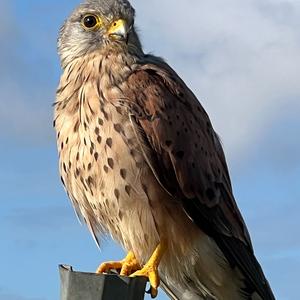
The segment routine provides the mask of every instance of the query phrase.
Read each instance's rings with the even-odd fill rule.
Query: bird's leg
[[[101,273],[106,273],[113,269],[118,270],[120,270],[120,275],[124,276],[128,276],[137,270],[141,268],[133,252],[129,251],[127,255],[123,260],[119,261],[115,261],[105,262],[100,265],[97,270],[96,273],[100,274]]]
[[[151,293],[152,299],[156,297],[158,293],[158,288],[160,281],[159,275],[158,272],[158,267],[162,257],[165,252],[166,248],[166,244],[162,241],[156,248],[152,255],[148,261],[144,266],[143,268],[130,275],[130,277],[141,276],[142,276],[148,277],[151,287]]]

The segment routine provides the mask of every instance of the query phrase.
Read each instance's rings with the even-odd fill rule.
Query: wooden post
[[[121,276],[114,274],[100,274],[76,272],[73,271],[72,267],[64,265],[60,265],[59,267],[61,282],[61,294],[60,299],[63,300],[144,300],[147,278],[143,277],[133,277],[133,278]]]

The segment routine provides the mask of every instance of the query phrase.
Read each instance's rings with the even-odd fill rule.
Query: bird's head
[[[77,58],[96,51],[123,51],[127,51],[138,54],[142,52],[142,48],[134,27],[134,20],[135,12],[133,8],[127,0],[87,0],[79,5],[65,22],[60,31],[58,42],[58,49],[63,67]]]

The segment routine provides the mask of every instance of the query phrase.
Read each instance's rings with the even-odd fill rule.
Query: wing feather
[[[154,64],[155,59],[151,58],[151,62],[142,66],[128,78],[127,88],[122,90],[128,103],[131,120],[145,157],[149,165],[161,186],[177,200],[182,202],[183,207],[188,215],[197,225],[214,239],[233,268],[238,267],[246,277],[249,288],[255,290],[265,299],[274,299],[260,266],[254,255],[248,231],[234,199],[229,175],[225,158],[220,141],[214,130],[207,114],[197,99],[175,72],[166,64],[159,60]]]

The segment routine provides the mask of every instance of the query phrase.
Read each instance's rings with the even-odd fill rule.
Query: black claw
[[[156,290],[151,287],[150,291],[151,289],[151,298],[153,299],[157,297],[157,294],[158,296],[157,290]]]

